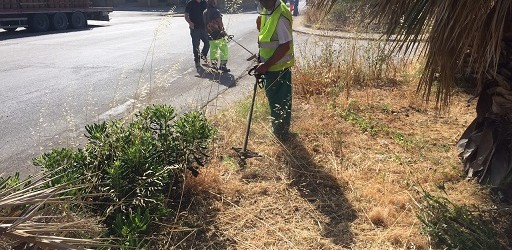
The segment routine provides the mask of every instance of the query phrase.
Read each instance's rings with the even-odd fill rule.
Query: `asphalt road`
[[[78,147],[84,144],[85,125],[112,119],[122,118],[149,104],[160,103],[173,105],[179,110],[202,109],[218,94],[229,88],[235,89],[235,79],[245,75],[252,63],[245,60],[251,55],[232,41],[229,45],[230,60],[228,65],[231,69],[230,73],[221,75],[195,70],[188,27],[182,15],[171,15],[164,11],[116,11],[111,14],[111,22],[90,21],[89,29],[76,31],[33,34],[21,29],[13,34],[0,31],[0,173],[11,174],[19,171],[23,175],[36,173],[40,170],[32,165],[32,158],[55,147]],[[223,16],[229,34],[233,34],[236,41],[252,51],[257,52],[255,23],[256,13],[243,13]]]

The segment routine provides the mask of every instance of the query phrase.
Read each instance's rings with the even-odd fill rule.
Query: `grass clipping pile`
[[[323,52],[316,57],[299,55],[300,60],[293,69],[293,81],[294,89],[292,131],[294,135],[288,142],[280,142],[270,133],[268,104],[262,90],[258,92],[248,148],[259,153],[262,157],[248,160],[246,168],[240,169],[231,146],[240,146],[243,140],[250,99],[243,101],[231,109],[213,118],[219,131],[212,162],[197,178],[189,178],[186,183],[183,206],[189,208],[179,215],[186,228],[167,231],[177,248],[207,249],[338,249],[343,248],[366,249],[429,249],[433,244],[423,232],[421,223],[417,217],[421,203],[420,189],[447,196],[454,202],[470,206],[485,206],[489,205],[488,195],[475,184],[462,178],[455,145],[456,141],[473,116],[474,102],[467,103],[469,96],[461,91],[455,94],[450,111],[440,113],[420,100],[415,94],[419,65],[376,54],[369,48],[357,49],[358,44],[349,45],[356,51],[367,51],[359,55],[335,51],[333,46],[318,45],[309,40],[306,46],[323,47]],[[373,47],[383,52],[381,45]]]

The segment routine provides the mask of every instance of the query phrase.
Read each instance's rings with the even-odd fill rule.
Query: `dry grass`
[[[318,6],[320,8],[315,8],[311,6],[308,6],[303,13],[306,25],[319,29],[343,31],[348,32],[379,33],[385,32],[385,26],[376,22],[369,22],[368,18],[371,10],[370,5],[366,2],[347,0],[337,0],[333,7],[329,13],[324,13],[326,8]]]
[[[259,153],[262,157],[249,159],[245,168],[239,168],[232,146],[240,147],[243,141],[249,100],[244,100],[233,109],[212,118],[220,131],[213,152],[213,160],[200,177],[187,179],[189,194],[184,195],[183,207],[187,208],[178,219],[183,222],[183,228],[170,230],[162,236],[166,247],[201,249],[426,249],[433,247],[421,230],[421,224],[417,217],[420,195],[416,192],[420,187],[430,192],[439,193],[442,187],[450,199],[456,203],[488,207],[488,195],[477,185],[461,177],[461,167],[455,147],[457,139],[474,116],[474,103],[467,103],[469,96],[462,92],[455,93],[451,110],[441,113],[418,99],[415,95],[419,63],[383,62],[396,67],[389,67],[381,74],[370,73],[374,68],[356,57],[339,64],[333,62],[327,70],[323,62],[301,61],[294,69],[294,102],[292,128],[294,135],[288,142],[279,142],[271,134],[269,127],[266,97],[259,91],[248,148]],[[316,70],[317,75],[329,76],[320,80],[307,77]],[[354,78],[354,72],[359,72],[359,76]]]

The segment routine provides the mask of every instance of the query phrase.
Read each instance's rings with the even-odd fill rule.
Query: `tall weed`
[[[371,8],[370,3],[359,0],[338,0],[333,5],[329,13],[324,13],[324,10],[321,10],[313,8],[308,8],[305,12],[306,23],[319,29],[344,31],[351,32],[384,33],[385,29],[384,26],[374,21],[373,22],[368,19]]]
[[[402,76],[399,74],[404,67],[405,61],[401,58],[392,57],[386,42],[380,41],[358,40],[330,38],[319,41],[313,41],[306,45],[298,48],[299,59],[294,70],[294,91],[298,96],[307,98],[316,95],[327,95],[335,98],[345,91],[348,95],[351,87],[363,87],[370,86],[377,87],[383,85],[396,84],[401,81]]]

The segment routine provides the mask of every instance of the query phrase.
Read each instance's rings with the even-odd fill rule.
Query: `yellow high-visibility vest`
[[[287,18],[290,22],[290,36],[292,33],[291,27],[292,25],[292,15],[287,6],[280,0],[280,5],[273,11],[271,15],[267,15],[267,10],[263,9],[263,14],[261,18],[261,26],[258,39],[259,44],[259,48],[260,58],[262,62],[266,62],[273,54],[279,45],[279,40],[272,40],[272,37],[277,28],[278,22],[281,16]],[[270,67],[268,71],[279,71],[290,67],[294,65],[294,57],[293,40],[291,40],[290,48],[286,55],[275,64]]]

